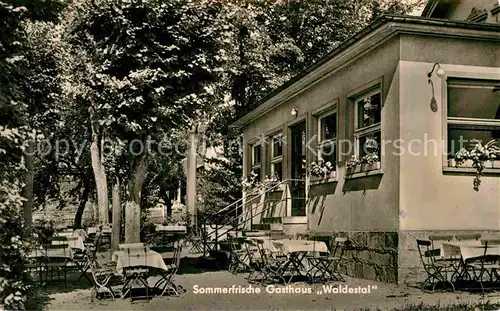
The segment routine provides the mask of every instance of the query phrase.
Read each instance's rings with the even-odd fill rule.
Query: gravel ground
[[[438,306],[469,303],[474,304],[489,302],[494,303],[500,303],[500,293],[489,294],[481,299],[481,295],[458,292],[454,293],[424,293],[418,289],[387,284],[361,279],[347,278],[345,283],[331,283],[332,287],[337,289],[340,284],[345,291],[346,287],[366,293],[325,293],[323,285],[317,284],[313,286],[302,283],[294,283],[288,287],[278,285],[274,287],[275,293],[269,293],[273,288],[267,288],[257,285],[250,285],[254,293],[217,293],[213,294],[201,293],[205,289],[211,288],[236,287],[249,288],[249,284],[245,279],[245,274],[233,275],[226,271],[195,274],[177,275],[175,283],[184,287],[187,291],[179,297],[165,297],[155,298],[148,302],[132,302],[128,300],[102,301],[90,302],[90,290],[77,290],[67,293],[50,295],[51,300],[46,309],[51,310],[314,310],[378,310],[389,310],[403,307],[408,304],[417,305],[422,303]],[[301,290],[305,293],[293,293]]]

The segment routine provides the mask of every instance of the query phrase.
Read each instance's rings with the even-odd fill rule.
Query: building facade
[[[457,169],[453,160],[464,140],[500,141],[500,75],[500,32],[498,1],[429,1],[421,17],[384,16],[354,36],[304,73],[276,90],[233,124],[242,130],[244,141],[244,171],[248,176],[253,172],[262,180],[267,175],[275,175],[286,182],[284,208],[275,208],[251,222],[278,222],[287,234],[307,231],[326,232],[349,237],[351,243],[344,269],[349,275],[388,282],[413,283],[424,280],[415,240],[435,233],[472,231],[486,234],[500,232],[500,161],[492,161],[483,172],[479,191],[473,190],[474,169],[466,163]],[[314,176],[312,163],[320,160],[331,163],[332,167],[325,176]],[[258,208],[257,204],[247,204],[247,209]]]

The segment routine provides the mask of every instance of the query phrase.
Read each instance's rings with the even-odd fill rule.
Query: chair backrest
[[[45,254],[46,259],[50,261],[54,260],[55,261],[64,261],[72,258],[72,254],[71,249],[70,249],[68,244],[44,244],[43,246]]]
[[[126,243],[122,244],[119,244],[119,249],[123,250],[132,249],[142,249],[147,246],[143,243]]]
[[[435,255],[432,251],[431,244],[432,246],[432,242],[428,240],[421,240],[417,239],[417,245],[419,253],[420,258],[423,265],[426,270],[426,272],[429,267],[434,265],[434,259]]]
[[[482,239],[481,241],[482,245],[486,245],[486,244],[490,246],[500,246],[500,239]]]
[[[335,237],[337,238],[333,239],[332,244],[330,255],[333,257],[336,257],[340,259],[342,258],[346,242],[347,242],[347,238],[343,237]]]
[[[465,234],[455,235],[455,237],[458,241],[475,240],[479,240],[481,236],[482,235],[478,233],[476,234]]]

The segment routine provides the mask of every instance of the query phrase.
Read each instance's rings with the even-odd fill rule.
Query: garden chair
[[[111,263],[101,266],[100,267],[96,261],[90,261],[89,263],[92,276],[92,282],[93,286],[91,290],[91,302],[93,302],[96,298],[100,300],[102,299],[109,298],[114,301],[116,295],[111,286],[112,280],[121,278],[116,272],[116,264]]]
[[[42,265],[46,271],[46,277],[48,280],[48,274],[50,270],[51,279],[52,281],[52,273],[55,269],[60,280],[60,273],[61,269],[64,274],[64,279],[65,287],[67,287],[67,273],[68,263],[71,261],[72,255],[71,249],[70,249],[68,244],[44,244],[43,247],[45,253],[42,259]]]
[[[273,254],[270,250],[263,248],[263,241],[258,240],[257,244],[262,264],[262,268],[263,278],[261,283],[266,284],[269,282],[281,281],[285,284],[287,283],[284,277],[285,271],[286,273],[287,258],[286,256],[282,256],[279,254]]]
[[[255,283],[264,279],[264,264],[260,255],[258,245],[252,240],[246,240],[244,243],[244,247],[247,253],[249,263],[248,264],[248,268],[249,274],[247,277],[247,281],[251,283]]]
[[[230,260],[228,269],[231,273],[236,275],[240,272],[246,272],[248,269],[248,265],[247,263],[249,259],[245,247],[242,247],[244,240],[241,238],[234,237],[228,241],[231,247],[231,251],[229,260]]]
[[[162,274],[161,278],[155,283],[154,288],[159,292],[161,297],[167,292],[169,292],[176,296],[179,296],[179,292],[183,288],[174,284],[174,278],[178,271],[179,270],[182,251],[182,247],[179,242],[179,245],[175,249],[173,257],[173,261],[171,264],[167,265],[168,271]]]
[[[452,263],[446,262],[436,261],[435,257],[440,256],[432,248],[432,243],[428,240],[421,240],[417,239],[417,245],[420,258],[427,276],[425,280],[422,285],[423,290],[427,286],[432,286],[432,291],[434,291],[437,284],[442,283],[447,283],[451,285],[453,291],[455,291],[454,285],[448,278],[448,273],[455,273],[455,269]]]
[[[468,274],[472,280],[478,283],[481,287],[482,292],[484,293],[485,288],[484,284],[488,282],[492,284],[500,282],[500,276],[498,272],[500,269],[500,240],[482,240],[482,247],[469,247],[467,246],[461,247],[462,258],[465,266],[466,272],[472,272],[472,274]]]
[[[327,281],[333,280],[345,282],[344,278],[341,275],[338,271],[339,265],[342,259],[347,238],[341,237],[334,238],[329,248],[330,253],[313,252],[313,256],[307,256],[310,265],[310,269],[307,273],[310,279],[310,281],[314,283],[317,278]]]
[[[149,294],[149,286],[147,280],[149,276],[149,269],[144,267],[147,267],[147,253],[149,247],[145,246],[141,248],[130,248],[123,250],[127,256],[128,260],[128,265],[124,267],[123,272],[124,272],[125,280],[123,288],[124,297],[129,294],[132,299],[146,298],[148,301],[151,296]],[[145,296],[133,296],[132,293],[133,289],[133,285],[138,285],[145,290]],[[144,257],[144,265],[136,265],[132,264],[134,258],[138,258],[140,257]]]

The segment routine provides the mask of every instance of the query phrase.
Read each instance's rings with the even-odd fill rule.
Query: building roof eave
[[[319,72],[324,72],[326,67],[332,64],[334,59],[345,56],[345,51],[354,46],[360,45],[370,37],[381,42],[396,33],[418,33],[443,36],[463,37],[477,37],[485,35],[484,31],[488,31],[491,35],[485,37],[485,39],[491,39],[500,40],[500,25],[494,24],[474,23],[459,21],[452,21],[440,19],[434,19],[410,16],[388,15],[384,15],[368,26],[341,44],[331,52],[310,67],[270,93],[243,112],[232,122],[231,127],[242,128],[252,121],[260,116],[264,113],[277,107],[308,87],[321,77],[317,77]],[[464,29],[461,34],[452,29],[449,32],[444,30],[448,28]],[[304,80],[311,81],[305,84]],[[380,37],[375,37],[378,32]],[[481,32],[478,36],[477,31]]]

